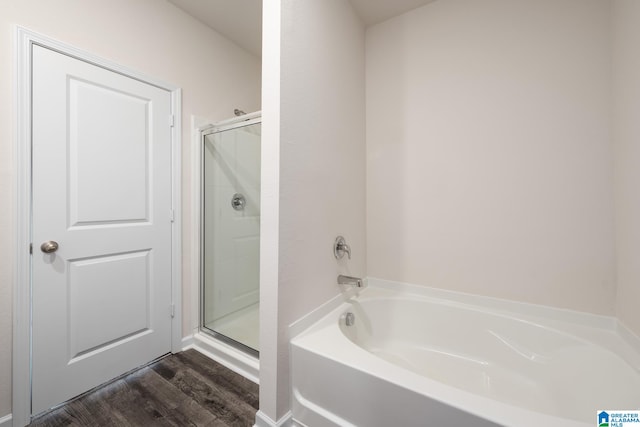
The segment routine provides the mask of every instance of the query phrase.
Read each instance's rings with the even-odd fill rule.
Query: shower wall
[[[614,313],[615,289],[611,132],[611,2],[599,0],[545,0],[527,1],[495,0],[448,0],[435,2],[367,29],[367,275],[454,290],[606,314]]]

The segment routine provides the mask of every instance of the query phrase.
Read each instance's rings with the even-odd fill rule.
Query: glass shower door
[[[260,204],[260,148],[261,124],[252,120],[249,125],[242,122],[234,127],[208,134],[203,137],[203,178],[202,317],[202,328],[219,338],[239,344],[245,349],[255,353],[259,352],[259,268]]]

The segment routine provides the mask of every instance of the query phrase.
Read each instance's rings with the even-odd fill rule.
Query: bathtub
[[[640,342],[613,318],[449,292],[422,287],[370,279],[368,287],[331,302],[292,327],[291,354],[292,415],[294,425],[314,427],[331,426],[387,427],[392,426],[597,426],[597,410],[640,410]],[[352,326],[347,326],[346,313],[353,321]]]

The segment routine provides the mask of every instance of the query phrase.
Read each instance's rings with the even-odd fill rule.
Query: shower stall
[[[257,357],[259,352],[259,300],[260,191],[261,115],[257,112],[243,115],[201,129],[202,154],[201,195],[201,245],[200,330],[225,343],[244,352]]]

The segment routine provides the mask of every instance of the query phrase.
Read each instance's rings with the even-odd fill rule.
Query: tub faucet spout
[[[341,285],[351,285],[359,288],[363,287],[363,282],[361,278],[354,277],[343,275],[339,275],[337,279],[337,283]]]

